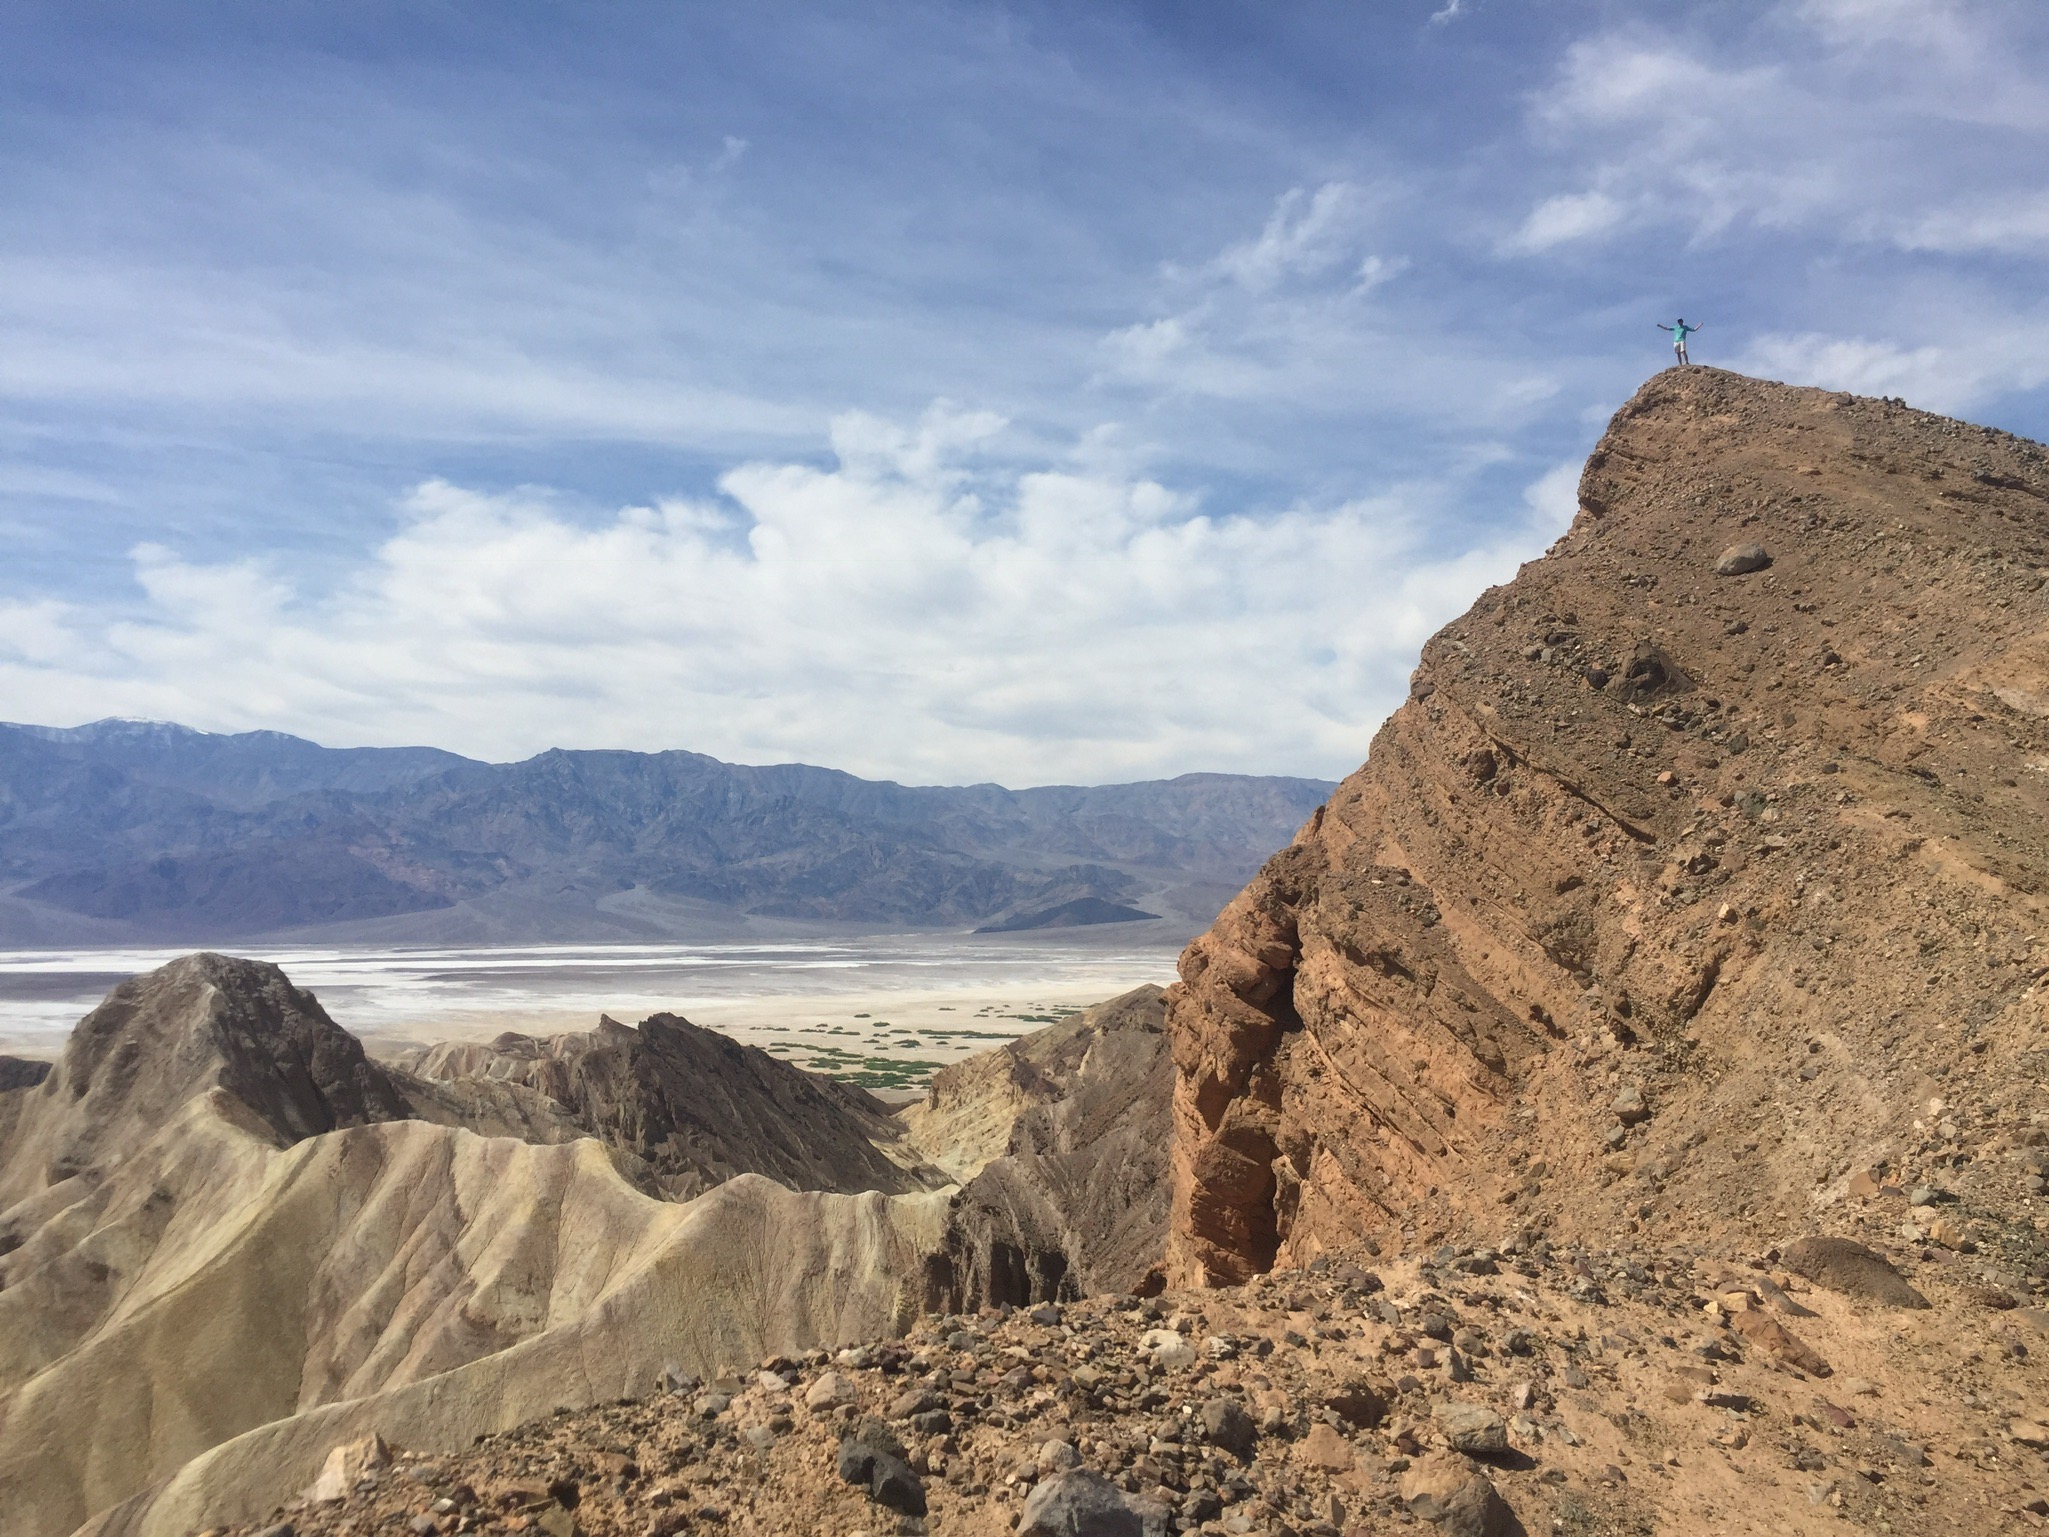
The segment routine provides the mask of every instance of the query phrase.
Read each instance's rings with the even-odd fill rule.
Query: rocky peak
[[[358,1040],[333,1022],[311,993],[293,986],[278,966],[202,952],[121,983],[76,1027],[61,1059],[21,1108],[11,1151],[34,1151],[37,1176],[57,1180],[133,1151],[186,1102],[213,1089],[221,1091],[246,1108],[281,1146],[345,1126],[404,1118],[410,1109],[395,1079],[366,1056]]]
[[[2042,963],[2040,894],[2049,890],[2049,603],[2049,461],[2040,445],[1900,406],[1697,368],[1660,374],[1622,408],[1586,465],[1577,520],[1550,551],[1429,640],[1404,705],[1377,734],[1367,762],[1185,954],[1167,1005],[1176,1063],[1177,1183],[1171,1267],[1179,1281],[1226,1282],[1362,1240],[1396,1252],[1457,1232],[1538,1226],[1615,1235],[1664,1223],[1704,1233],[1787,1224],[1852,1164],[1920,1162],[1955,1140],[1926,1121],[1931,1085],[1967,1081],[1986,1119],[2015,1116],[2044,1073],[2030,980]]]
[[[636,1161],[630,1170],[645,1190],[683,1200],[741,1172],[762,1173],[797,1190],[912,1192],[945,1182],[939,1171],[918,1169],[916,1154],[907,1148],[900,1163],[883,1150],[899,1143],[903,1127],[874,1097],[855,1087],[811,1074],[673,1014],[662,1013],[631,1027],[604,1016],[594,1030],[539,1038],[508,1032],[489,1044],[447,1043],[403,1060],[412,1073],[443,1091],[432,1096],[458,1120],[468,1122],[487,1105],[484,1096],[467,1102],[464,1091],[507,1085],[539,1095],[580,1134],[599,1137]]]

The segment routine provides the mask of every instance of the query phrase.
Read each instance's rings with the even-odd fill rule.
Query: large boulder
[[[1404,1476],[1400,1491],[1412,1516],[1435,1527],[1440,1537],[1510,1537],[1520,1526],[1490,1480],[1462,1457],[1440,1455],[1419,1459]]]
[[[1837,1293],[1901,1308],[1923,1309],[1929,1306],[1926,1298],[1908,1283],[1880,1253],[1853,1240],[1836,1236],[1808,1235],[1786,1247],[1781,1260],[1787,1269]]]
[[[1128,1495],[1097,1472],[1077,1469],[1045,1479],[1034,1488],[1018,1518],[1017,1537],[1167,1537],[1169,1514],[1164,1506]]]

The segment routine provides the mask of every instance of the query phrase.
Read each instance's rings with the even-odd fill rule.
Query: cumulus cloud
[[[1949,314],[1953,328],[1946,342],[1909,346],[1890,340],[1816,332],[1767,334],[1757,337],[1735,361],[1742,370],[1791,382],[1872,395],[1897,395],[1922,408],[1949,413],[1968,413],[1996,394],[2040,388],[2049,381],[2049,318],[1980,312]]]
[[[1255,294],[1268,292],[1290,278],[1313,278],[1342,264],[1355,250],[1363,232],[1365,209],[1360,189],[1346,182],[1331,182],[1310,193],[1298,187],[1281,196],[1257,238],[1230,246],[1216,259],[1215,268]]]
[[[732,469],[715,498],[667,501],[582,520],[542,493],[494,495],[435,480],[409,494],[403,527],[332,592],[306,594],[261,561],[200,564],[151,545],[133,555],[143,602],[124,617],[49,602],[0,610],[0,681],[18,714],[55,721],[122,712],[186,720],[215,728],[281,727],[340,742],[434,741],[491,757],[517,756],[551,745],[685,746],[744,761],[806,759],[909,780],[1099,781],[1208,768],[1349,770],[1399,691],[1419,641],[1558,530],[1562,472],[1546,475],[1502,534],[1460,551],[1431,536],[1445,488],[1408,486],[1380,497],[1264,515],[1212,515],[1174,488],[1085,459],[1011,473],[981,456],[999,421],[941,405],[910,425],[850,414],[835,425],[831,466],[765,460]]]

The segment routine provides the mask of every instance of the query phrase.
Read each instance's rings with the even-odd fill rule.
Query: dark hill
[[[1286,841],[1331,788],[1321,781],[1206,774],[1111,787],[909,787],[804,765],[738,766],[690,752],[551,751],[517,764],[489,765],[426,749],[330,749],[272,732],[223,738],[154,723],[105,722],[72,730],[0,725],[0,943],[162,940],[221,942],[279,933],[391,942],[673,938],[797,924],[927,927],[1005,923],[1053,910],[1160,913],[1187,927],[1205,921],[1273,844]]]

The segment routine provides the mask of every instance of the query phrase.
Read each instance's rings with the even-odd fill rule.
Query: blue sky
[[[2029,0],[1805,0],[1641,6],[1562,0],[1388,0],[1367,4],[867,4],[9,5],[0,26],[0,716],[65,723],[119,713],[357,743],[428,742],[499,759],[557,746],[688,747],[747,762],[804,759],[905,780],[1104,781],[1208,768],[1338,775],[1358,764],[1427,633],[1556,536],[1580,461],[1611,410],[1669,358],[1653,320],[1699,319],[1698,360],[1881,394],[2048,437],[2049,10]]]

